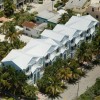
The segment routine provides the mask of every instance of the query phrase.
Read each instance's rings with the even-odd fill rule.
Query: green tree
[[[4,14],[8,17],[9,17],[14,14],[14,7],[13,0],[4,0]]]
[[[37,89],[38,88],[35,88],[32,84],[32,86],[27,84],[26,82],[27,78],[27,77],[24,72],[16,70],[14,67],[10,66],[5,66],[7,67],[0,67],[0,96],[1,94],[5,96],[7,93],[7,97],[8,95],[11,96],[16,97],[14,96],[18,97],[16,96],[23,98],[28,98],[30,100],[34,100],[36,99]]]
[[[32,100],[36,100],[37,98],[36,93],[37,95],[38,91],[37,88],[32,85],[27,85],[27,84],[23,86],[23,92],[27,99]]]
[[[1,60],[13,49],[11,44],[6,41],[4,42],[0,42],[0,60]]]
[[[22,33],[23,32],[19,31],[17,32],[16,30],[13,22],[9,22],[8,24],[9,26],[6,33],[5,38],[6,40],[10,41],[11,44],[13,45],[13,44],[16,40],[17,38],[17,41]]]
[[[62,14],[61,19],[60,17],[58,23],[63,24],[65,24],[69,19],[69,17],[67,13],[63,13],[65,14]]]
[[[72,70],[71,72],[70,68],[63,68],[65,67],[61,68],[58,70],[58,78],[61,80],[66,81],[67,80],[68,81],[71,77],[72,79]]]
[[[60,93],[63,92],[62,84],[61,81],[56,78],[51,76],[52,77],[46,76],[42,77],[37,83],[37,85],[40,91],[41,92],[46,95],[50,98],[52,99],[59,98],[60,97]]]
[[[85,61],[87,62],[91,62],[92,58],[92,47],[91,43],[86,42],[82,42],[79,48],[77,49],[76,56],[79,62],[82,63]]]

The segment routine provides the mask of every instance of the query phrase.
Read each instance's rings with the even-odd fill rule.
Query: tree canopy
[[[13,0],[4,0],[4,15],[5,13],[6,17],[9,17],[14,14],[14,7]]]
[[[18,97],[23,98],[28,98],[30,100],[36,100],[37,88],[32,85],[29,85],[26,83],[27,77],[24,73],[24,72],[16,70],[13,66],[7,66],[5,67],[0,67],[0,95],[12,97],[17,98],[17,100],[18,100]]]

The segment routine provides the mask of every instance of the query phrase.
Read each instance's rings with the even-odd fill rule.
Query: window
[[[50,59],[49,65],[52,65],[52,61]]]
[[[30,31],[29,27],[28,29],[27,27],[26,30]]]
[[[33,77],[33,76],[32,72],[29,76],[29,79]]]
[[[71,50],[74,50],[75,48],[76,47],[71,47]]]
[[[98,24],[96,24],[95,27],[96,29],[98,26]]]
[[[64,54],[64,59],[66,59],[66,54]]]
[[[74,39],[72,39],[71,42],[72,44],[74,41]]]
[[[46,63],[45,66],[46,67],[50,64]]]
[[[37,75],[37,79],[41,78],[40,77],[40,72],[38,72]]]
[[[63,56],[61,52],[60,57],[62,57]]]
[[[80,34],[80,37],[83,37],[83,34]]]
[[[67,43],[66,42],[65,47],[67,47]]]
[[[99,17],[97,14],[96,16],[97,20]]]
[[[87,33],[89,33],[90,29],[89,30],[88,28]]]
[[[36,20],[39,21],[39,19]]]
[[[55,51],[58,53],[59,52],[59,48]]]
[[[47,59],[49,58],[49,55],[48,55],[44,58]]]
[[[34,85],[36,82],[36,74],[34,74]]]
[[[29,70],[29,66],[26,70],[27,73]]]
[[[92,8],[93,13],[94,12],[94,8]]]

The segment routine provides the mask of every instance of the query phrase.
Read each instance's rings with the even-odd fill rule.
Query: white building
[[[91,0],[91,4],[93,4],[100,3],[100,0]]]
[[[71,19],[64,25],[58,24],[53,30],[49,30],[45,29],[41,34],[41,39],[32,39],[23,49],[17,50],[13,50],[1,61],[3,64],[4,65],[11,65],[15,67],[17,69],[23,70],[28,76],[29,74],[30,79],[28,81],[29,84],[34,84],[38,78],[39,78],[43,75],[43,71],[42,68],[51,64],[56,60],[56,58],[60,57],[64,59],[65,59],[68,57],[73,57],[74,53],[75,53],[76,47],[80,45],[81,41],[83,41],[87,39],[91,36],[92,37],[95,33],[95,28],[98,24],[99,22],[92,17],[93,16],[88,15],[86,16],[75,16],[71,17]]]
[[[23,26],[23,30],[24,34],[29,36],[30,37],[39,37],[41,32],[44,30],[45,27],[46,29],[47,25],[46,23],[39,24],[39,25],[35,23],[26,21],[21,25]]]

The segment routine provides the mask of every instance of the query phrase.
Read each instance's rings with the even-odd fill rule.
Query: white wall
[[[100,3],[100,0],[91,0],[91,4]]]
[[[38,30],[25,27],[23,27],[24,29],[24,34],[29,36],[32,37],[39,37],[40,33],[40,31],[38,31]]]

